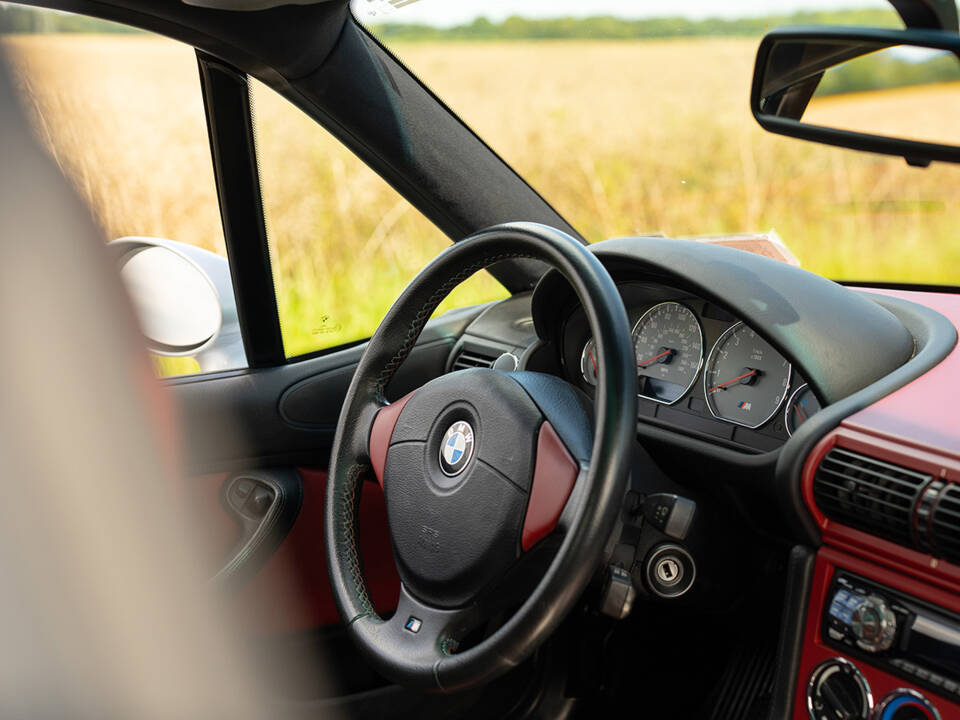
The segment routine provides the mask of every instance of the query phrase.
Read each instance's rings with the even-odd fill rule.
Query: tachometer
[[[750,428],[757,428],[771,419],[783,402],[789,386],[791,371],[791,364],[765,340],[740,321],[733,325],[722,334],[711,350],[704,377],[704,386],[707,406],[715,417]]]
[[[703,334],[697,318],[689,308],[677,302],[663,302],[652,307],[639,319],[633,330],[634,347],[636,355],[639,395],[666,404],[674,403],[686,394],[693,385],[702,363],[703,355]]]

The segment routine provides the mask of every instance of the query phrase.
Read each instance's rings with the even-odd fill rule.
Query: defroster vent
[[[924,489],[933,479],[931,475],[914,471],[836,447],[829,451],[818,467],[814,480],[814,498],[819,509],[832,520],[908,547],[917,547],[919,540],[916,536],[914,518],[918,501]]]

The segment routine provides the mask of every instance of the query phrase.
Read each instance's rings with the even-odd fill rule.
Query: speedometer
[[[694,313],[686,306],[677,302],[663,302],[652,307],[640,318],[633,330],[634,347],[636,355],[639,395],[666,404],[672,404],[685,395],[694,384],[703,359],[703,337],[701,327]]]
[[[770,420],[782,404],[790,383],[791,365],[780,353],[748,326],[740,322],[727,329],[719,338],[710,353],[704,376],[704,388],[708,408],[715,417],[750,428],[757,428]]]

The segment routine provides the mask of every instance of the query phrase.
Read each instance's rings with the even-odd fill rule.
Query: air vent
[[[484,368],[491,368],[499,353],[489,355],[478,351],[462,349],[456,357],[451,367],[451,371],[455,371],[460,370],[479,367]]]
[[[839,448],[834,448],[828,452],[818,468],[814,480],[814,497],[818,507],[828,518],[899,544],[914,547],[916,543],[913,530],[914,509],[925,486],[932,481],[932,476],[913,471]]]
[[[960,564],[960,485],[947,485],[933,507],[930,528],[933,544],[937,553],[952,562]]]

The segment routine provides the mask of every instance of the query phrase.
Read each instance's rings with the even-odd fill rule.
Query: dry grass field
[[[950,145],[960,144],[960,133],[955,119],[960,117],[960,82],[926,84],[900,88],[813,98],[804,114],[804,121],[814,124],[856,131],[867,131],[926,142],[935,142]]]
[[[807,269],[835,278],[960,283],[960,169],[945,164],[918,171],[899,160],[828,148],[765,134],[748,114],[747,101],[756,39],[693,39],[638,42],[531,42],[398,45],[397,54],[591,241],[613,236],[654,232],[680,236],[775,229]],[[135,36],[33,36],[2,40],[18,69],[41,135],[91,206],[107,238],[131,234],[163,236],[223,252],[193,51],[165,41]],[[448,241],[322,130],[264,87],[253,88],[264,193],[287,355],[353,340],[368,334],[406,281]],[[484,300],[503,292],[488,276],[479,276],[449,304]],[[835,98],[830,111],[838,114],[851,99]]]

